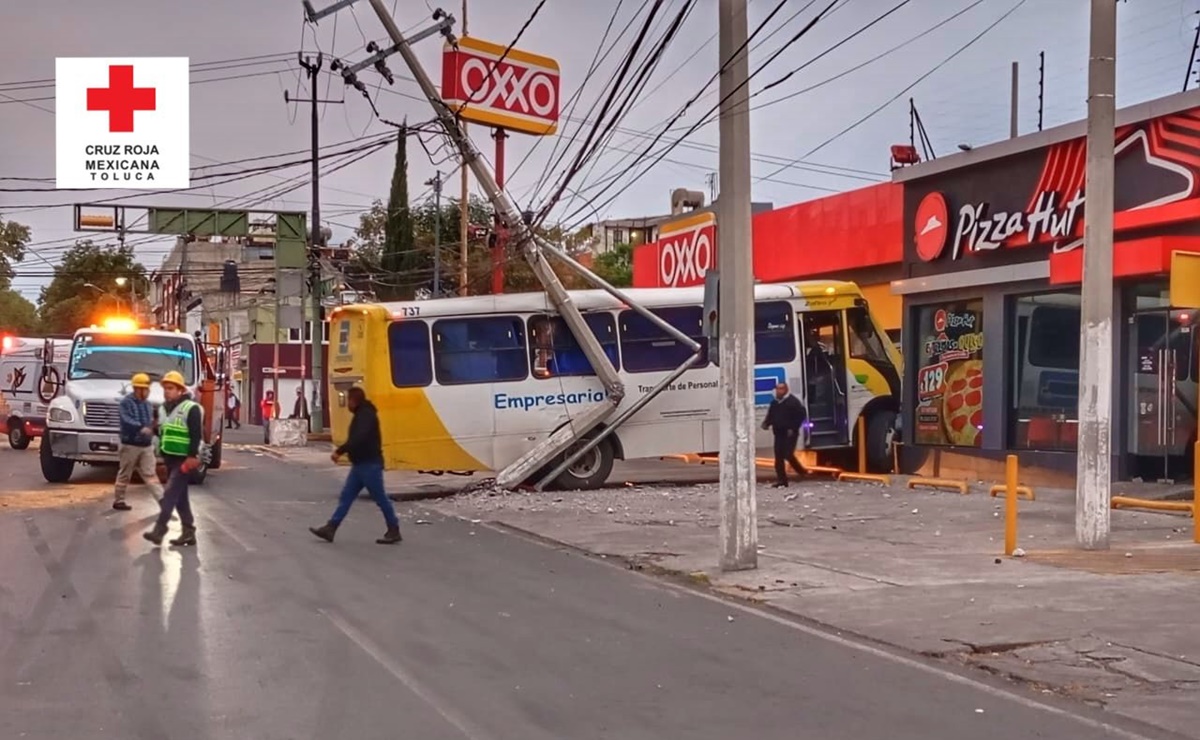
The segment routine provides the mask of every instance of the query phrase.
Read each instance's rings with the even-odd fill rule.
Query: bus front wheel
[[[880,473],[892,473],[893,463],[891,449],[897,422],[897,413],[891,410],[881,409],[871,414],[866,423],[867,462],[869,470]]]
[[[568,490],[592,490],[601,487],[607,480],[612,470],[615,457],[612,444],[610,439],[604,439],[561,473],[554,483],[557,488]],[[573,454],[575,447],[566,454]]]

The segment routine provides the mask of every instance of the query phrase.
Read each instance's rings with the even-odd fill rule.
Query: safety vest
[[[190,435],[187,422],[187,418],[191,409],[199,405],[193,401],[185,399],[178,404],[168,415],[163,407],[159,409],[159,427],[160,451],[165,455],[180,457],[187,457],[190,450]]]

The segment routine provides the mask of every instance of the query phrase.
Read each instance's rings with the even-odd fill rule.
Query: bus
[[[544,292],[342,306],[330,312],[329,394],[334,441],[340,443],[350,423],[344,394],[357,383],[379,410],[386,467],[438,474],[500,471],[607,395],[583,352]],[[754,396],[760,422],[779,382],[787,382],[810,412],[805,447],[817,450],[843,450],[857,444],[857,421],[864,418],[868,465],[874,470],[888,472],[901,395],[901,358],[855,284],[837,280],[755,285],[755,349]],[[626,295],[701,345],[701,352],[682,375],[553,481],[560,488],[591,489],[604,484],[616,460],[718,451],[721,429],[718,354],[703,327],[704,287],[699,287],[628,289]],[[637,401],[694,355],[693,350],[605,291],[570,291],[571,298],[626,388],[617,413]],[[756,445],[770,447],[770,432],[759,430]]]

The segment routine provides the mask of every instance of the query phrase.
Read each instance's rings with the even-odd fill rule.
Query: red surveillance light
[[[914,146],[905,144],[891,145],[891,156],[894,163],[901,166],[918,164],[921,160],[916,148]]]

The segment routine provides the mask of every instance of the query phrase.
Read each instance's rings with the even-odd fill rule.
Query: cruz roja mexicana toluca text
[[[160,167],[158,159],[159,153],[157,145],[122,144],[124,145],[86,145],[85,150],[85,167],[94,182],[153,182]]]

